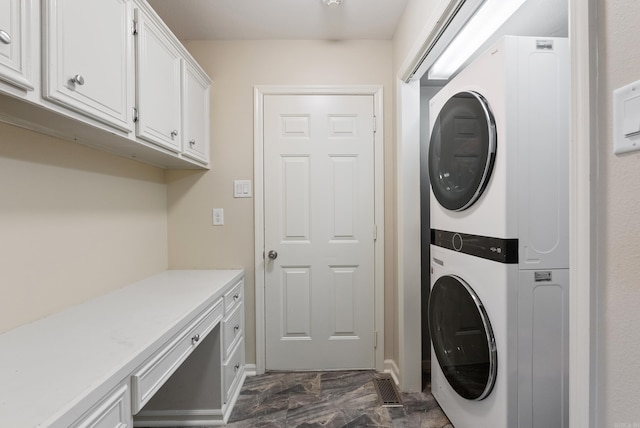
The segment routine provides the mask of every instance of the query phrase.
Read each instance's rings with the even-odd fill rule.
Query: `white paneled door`
[[[374,368],[374,252],[375,230],[374,197],[374,101],[371,95],[264,95],[264,165],[265,291],[266,368],[273,370],[298,370],[358,368]]]

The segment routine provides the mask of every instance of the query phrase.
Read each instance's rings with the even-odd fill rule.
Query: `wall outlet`
[[[224,225],[224,212],[222,208],[214,208],[212,211],[213,225],[216,226]]]

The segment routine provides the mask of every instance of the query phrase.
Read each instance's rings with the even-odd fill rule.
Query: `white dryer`
[[[429,175],[431,183],[430,217],[432,229],[492,237],[519,239],[521,269],[568,268],[568,142],[569,56],[567,39],[506,36],[481,55],[449,82],[430,102],[430,118]]]
[[[568,273],[568,269],[538,270],[519,270],[517,264],[500,261],[505,253],[514,252],[509,241],[493,238],[437,232],[431,246],[431,290],[428,313],[432,345],[431,392],[455,428],[568,428]],[[453,250],[461,243],[463,251]]]

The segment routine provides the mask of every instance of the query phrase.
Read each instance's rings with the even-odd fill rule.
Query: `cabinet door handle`
[[[236,364],[234,367],[234,370],[237,371],[238,371],[239,367],[240,369],[240,364]]]
[[[9,45],[11,42],[11,37],[6,31],[2,30],[0,30],[0,42],[5,43],[3,44]]]
[[[77,74],[71,78],[70,81],[73,83],[81,86],[84,85],[85,81],[85,80],[82,75],[78,74]]]
[[[237,292],[233,297],[234,300],[238,300],[240,296],[239,295]]]
[[[193,139],[189,141],[189,145],[193,147],[196,143],[197,142]]]
[[[192,337],[192,344],[196,344],[200,339],[200,338],[199,334],[197,334]]]
[[[234,327],[234,331],[238,332],[236,331],[238,331],[240,327],[239,324],[236,324]]]
[[[178,131],[174,129],[170,134],[171,134],[172,138],[174,138],[178,135]]]

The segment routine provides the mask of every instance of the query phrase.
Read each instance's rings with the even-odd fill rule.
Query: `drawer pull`
[[[198,334],[197,334],[192,337],[192,344],[196,344],[200,339],[200,335]]]
[[[192,138],[189,142],[189,144],[192,148],[196,143],[197,142],[193,139]]]
[[[238,362],[234,367],[234,371],[235,371],[237,372],[240,367],[240,365]]]
[[[82,86],[85,82],[85,80],[82,75],[78,74],[77,74],[70,79],[70,80],[73,84]]]
[[[239,293],[236,293],[233,297],[234,300],[238,300],[240,296]]]
[[[2,42],[4,44],[9,45],[11,42],[11,36],[6,31],[2,30],[0,30],[0,42]]]
[[[240,328],[239,324],[236,324],[234,327],[234,331],[237,332]]]

